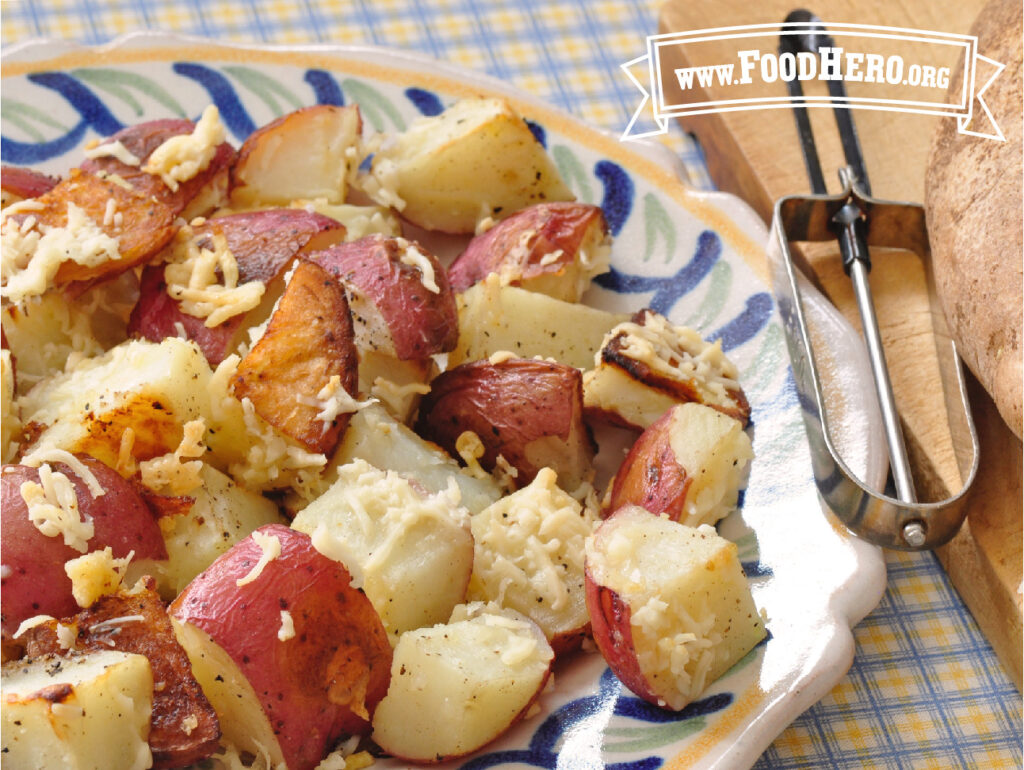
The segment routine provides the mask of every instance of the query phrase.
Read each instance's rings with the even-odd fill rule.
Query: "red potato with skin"
[[[589,430],[583,421],[582,384],[581,373],[576,368],[549,361],[511,357],[503,360],[483,360],[460,365],[439,375],[431,382],[431,390],[421,402],[416,429],[421,436],[439,444],[453,456],[458,457],[457,442],[463,431],[471,431],[478,436],[485,450],[479,462],[486,470],[494,469],[499,455],[519,472],[514,482],[519,488],[532,481],[541,468],[549,467],[556,471],[562,489],[573,490],[590,477],[595,449]]]
[[[471,240],[464,251],[449,267],[448,273],[454,292],[461,292],[493,273],[497,273],[505,284],[539,292],[567,302],[578,302],[593,276],[608,271],[610,242],[607,223],[600,207],[576,202],[548,202],[531,206],[510,216]]]
[[[184,313],[179,302],[167,294],[163,264],[150,265],[143,270],[139,299],[129,318],[128,331],[130,336],[158,342],[166,337],[178,336],[177,324],[181,324],[187,339],[197,342],[210,364],[216,366],[245,339],[248,328],[263,322],[284,287],[280,279],[297,256],[319,250],[345,239],[345,228],[333,219],[300,209],[269,209],[214,218],[193,227],[193,241],[199,248],[212,247],[213,236],[222,235],[238,266],[240,284],[252,281],[261,281],[268,287],[260,304],[249,312],[234,316],[212,328],[205,326],[205,319]]]
[[[351,399],[357,392],[358,356],[354,341],[353,327],[345,292],[319,264],[303,260],[298,264],[264,333],[240,363],[230,382],[230,392],[240,400],[249,398],[257,414],[285,435],[299,442],[309,451],[326,454],[333,450],[351,419],[351,411],[331,409],[331,396],[323,400],[321,394],[334,383]]]
[[[197,577],[168,608],[179,640],[189,656],[196,676],[221,719],[224,738],[235,747],[258,755],[266,749],[275,768],[282,761],[291,770],[313,769],[342,736],[368,732],[370,717],[388,689],[392,651],[380,618],[363,592],[353,586],[345,566],[317,552],[307,535],[282,525],[266,525],[236,545]],[[278,543],[280,554],[266,562],[260,540],[273,552]]]
[[[346,284],[360,348],[388,353],[401,360],[419,359],[454,349],[458,338],[458,319],[455,299],[446,274],[437,258],[417,243],[377,234],[312,254],[310,258]]]
[[[135,190],[78,169],[72,169],[68,177],[35,199],[36,205],[32,210],[13,214],[9,220],[22,223],[30,216],[35,220],[35,229],[67,227],[69,204],[76,206],[106,235],[117,240],[117,258],[101,261],[96,264],[80,264],[72,260],[62,261],[51,284],[61,286],[77,281],[92,281],[114,276],[148,261],[160,252],[175,234],[175,212],[167,205]],[[110,202],[120,217],[108,220],[107,213]]]
[[[152,196],[169,207],[174,215],[190,219],[218,208],[226,200],[230,170],[236,159],[235,149],[226,141],[219,144],[208,166],[190,179],[180,183],[177,190],[171,190],[160,177],[142,170],[153,151],[165,141],[175,136],[190,134],[196,126],[192,121],[183,119],[161,119],[129,126],[103,140],[99,146],[119,142],[140,161],[139,166],[130,165],[113,156],[107,155],[87,159],[81,166],[83,170],[93,174],[118,176],[146,197]]]
[[[624,506],[603,522],[586,546],[585,568],[586,598],[594,640],[613,673],[635,694],[657,706],[678,711],[698,697],[713,682],[764,638],[765,630],[742,569],[735,544],[719,536],[711,526],[688,527],[635,506]]]
[[[747,465],[753,456],[750,440],[738,421],[710,407],[689,403],[674,406],[642,433],[630,449],[613,479],[603,508],[606,514],[628,504],[638,505],[653,513],[667,515],[671,520],[692,526],[715,523],[735,509],[739,490],[745,486]]]
[[[0,474],[2,497],[3,564],[5,568],[0,598],[3,637],[7,641],[25,619],[42,614],[60,618],[73,614],[79,609],[72,595],[71,582],[64,570],[64,563],[83,554],[66,544],[61,536],[45,536],[30,522],[28,506],[19,490],[24,482],[39,483],[39,469],[22,465],[6,465]],[[94,535],[88,542],[89,551],[102,550],[109,545],[115,558],[124,558],[134,550],[134,559],[167,560],[167,553],[156,519],[131,484],[99,460],[83,455],[76,455],[93,474],[106,493],[94,498],[83,480],[64,463],[50,463],[52,470],[63,473],[73,484],[81,514],[93,518]]]
[[[0,168],[0,187],[3,193],[3,206],[18,200],[37,197],[49,191],[58,183],[59,179],[28,168],[3,164]]]
[[[346,198],[347,179],[351,165],[359,162],[358,154],[349,153],[349,149],[357,149],[362,130],[361,116],[357,105],[340,106],[321,104],[303,108],[284,115],[250,134],[241,147],[231,174],[231,202],[233,206],[270,205],[286,205],[296,199],[324,199],[329,203],[341,204]]]

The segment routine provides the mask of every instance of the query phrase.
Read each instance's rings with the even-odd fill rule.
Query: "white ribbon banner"
[[[646,54],[620,66],[644,96],[621,138],[635,139],[667,132],[669,118],[720,112],[805,106],[881,110],[957,117],[959,133],[1006,141],[982,96],[1005,66],[978,53],[978,41],[974,36],[867,25],[812,22],[791,22],[719,28],[648,36]],[[780,38],[787,35],[804,35],[824,27],[831,40],[816,52],[779,49]],[[820,93],[827,81],[842,81],[845,86],[856,84],[844,99]],[[963,68],[962,87],[950,94],[948,88],[958,67]],[[791,96],[787,89],[791,81],[798,81],[805,96]],[[641,130],[637,125],[642,117],[654,122],[656,130]],[[717,98],[708,97],[713,88]]]

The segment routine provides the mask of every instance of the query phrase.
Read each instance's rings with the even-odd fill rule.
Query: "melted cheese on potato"
[[[65,571],[72,583],[72,594],[79,607],[87,608],[103,596],[116,593],[122,584],[123,578],[134,552],[123,558],[114,558],[111,547],[107,546],[102,550],[94,551],[66,562],[64,566]]]
[[[471,599],[494,602],[522,613],[536,622],[550,640],[558,635],[583,629],[588,620],[585,605],[584,560],[584,543],[596,526],[597,517],[556,485],[556,472],[544,467],[529,485],[493,504],[472,519],[472,529],[475,541],[474,567],[469,594]]]
[[[256,308],[267,287],[260,281],[250,281],[239,285],[239,270],[237,262],[222,234],[212,237],[213,248],[199,247],[190,228],[186,226],[178,232],[172,258],[167,262],[164,271],[168,294],[180,303],[182,311],[192,316],[205,319],[205,326],[212,328],[235,316]]]
[[[69,261],[89,267],[120,259],[118,239],[109,236],[79,207],[68,200],[67,224],[61,228],[39,223],[30,213],[35,203],[29,199],[4,210],[5,217],[0,227],[0,276],[2,280],[0,295],[15,303],[20,303],[27,297],[41,295],[47,290],[62,264]],[[9,217],[16,210],[30,212],[20,223]]]
[[[207,168],[215,155],[219,144],[225,140],[225,129],[220,120],[219,112],[216,106],[208,105],[191,134],[174,136],[166,140],[151,153],[143,169],[147,173],[160,176],[169,189],[176,192],[180,182],[188,181]]]
[[[26,481],[21,484],[19,491],[28,508],[28,516],[31,522],[41,534],[50,537],[61,536],[66,545],[82,553],[88,551],[88,541],[94,536],[94,525],[90,517],[81,513],[75,487],[65,474],[53,470],[45,463],[39,467],[39,483]]]

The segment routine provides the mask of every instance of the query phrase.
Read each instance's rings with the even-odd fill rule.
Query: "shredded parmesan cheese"
[[[38,468],[43,463],[61,463],[67,465],[86,485],[92,497],[97,498],[103,495],[105,491],[92,471],[78,458],[68,451],[54,447],[43,446],[36,449],[23,457],[20,464]]]
[[[179,302],[182,311],[192,316],[205,319],[204,323],[207,328],[212,328],[235,316],[248,311],[257,306],[265,291],[265,285],[259,281],[250,281],[240,285],[238,264],[222,234],[216,234],[211,238],[213,248],[200,248],[190,227],[186,226],[178,231],[171,258],[164,268],[167,294]]]
[[[258,561],[246,575],[236,580],[236,586],[240,587],[253,582],[260,577],[266,565],[281,555],[281,544],[279,538],[274,535],[268,535],[258,530],[252,533],[252,540],[261,550],[261,555]]]
[[[643,325],[630,321],[618,325],[608,332],[602,347],[617,338],[620,345],[618,353],[647,365],[656,374],[673,380],[691,383],[697,389],[705,403],[728,405],[733,401],[728,391],[739,390],[737,369],[723,353],[720,340],[708,344],[694,329],[672,325],[662,314],[646,311]],[[596,355],[596,365],[601,366],[601,350]]]
[[[13,639],[17,639],[33,627],[49,621],[54,620],[53,616],[42,614],[25,619],[18,627],[12,636]]]
[[[479,460],[485,453],[485,448],[480,438],[475,432],[467,430],[460,434],[456,440],[455,449],[466,466],[466,471],[475,478],[482,479],[490,478],[490,474],[480,465]]]
[[[119,140],[97,145],[84,151],[85,158],[94,159],[108,156],[113,157],[126,165],[137,167],[141,165],[141,160],[136,156]]]
[[[120,258],[118,239],[108,236],[80,207],[69,201],[66,226],[56,227],[40,223],[31,215],[20,223],[7,216],[0,225],[0,295],[15,303],[21,303],[25,298],[43,294],[63,263],[70,261],[90,268]]]
[[[193,713],[181,720],[181,729],[188,737],[198,727],[199,723],[198,717]]]
[[[174,136],[165,141],[151,153],[143,169],[147,173],[159,176],[172,191],[177,191],[180,182],[188,181],[207,168],[215,155],[219,144],[225,141],[225,131],[216,106],[208,105],[191,134]]]
[[[174,452],[139,463],[142,483],[147,487],[158,492],[174,495],[187,495],[202,485],[201,473],[203,466],[203,461],[196,459],[184,462],[184,458],[200,458],[204,456],[206,448],[202,441],[207,427],[203,418],[185,423],[182,440]]]
[[[315,419],[321,421],[325,424],[324,429],[330,426],[339,414],[351,414],[378,401],[373,398],[363,401],[359,401],[351,396],[342,385],[339,375],[332,375],[325,386],[313,398],[300,393],[296,398],[300,404],[318,409]]]
[[[317,473],[326,465],[327,459],[325,455],[312,453],[288,441],[258,415],[250,399],[246,397],[241,400],[243,419],[252,442],[248,449],[245,461],[231,465],[229,469],[232,475],[251,488],[260,488],[278,479],[287,472],[293,472],[300,477],[305,472]]]
[[[75,623],[65,624],[58,622],[56,625],[56,636],[58,644],[63,650],[69,650],[74,647],[78,637],[78,630]]]
[[[280,614],[281,620],[281,624],[277,634],[278,639],[283,642],[294,638],[296,635],[293,618],[289,611],[283,609]]]
[[[134,554],[133,550],[125,557],[120,559],[114,558],[111,547],[107,546],[102,551],[98,550],[65,562],[64,569],[72,583],[72,594],[77,604],[86,609],[102,596],[115,593],[121,586],[125,572]]]
[[[398,246],[404,250],[399,260],[403,264],[413,267],[421,273],[420,283],[430,292],[436,294],[440,294],[440,289],[436,281],[436,277],[433,265],[428,257],[417,249],[416,245],[403,238],[397,238]]]
[[[91,517],[81,514],[73,483],[62,473],[53,471],[45,462],[39,468],[40,483],[25,481],[20,486],[20,493],[28,508],[29,521],[44,535],[50,537],[61,536],[66,545],[81,553],[88,551],[88,542],[94,535],[94,527]]]

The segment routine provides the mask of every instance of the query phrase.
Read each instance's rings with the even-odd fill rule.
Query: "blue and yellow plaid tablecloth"
[[[636,106],[634,89],[618,66],[644,52],[644,39],[657,31],[658,0],[353,0],[332,2],[309,0],[0,0],[0,40],[4,46],[33,37],[54,37],[96,45],[137,29],[157,29],[232,41],[283,44],[329,43],[372,44],[416,51],[505,80],[605,129],[621,133]],[[888,587],[880,606],[855,628],[856,659],[846,678],[780,735],[757,763],[756,768],[1014,768],[1022,766],[1021,698],[933,555],[888,552]],[[674,125],[665,140],[681,156],[694,187],[712,188],[699,147]]]

